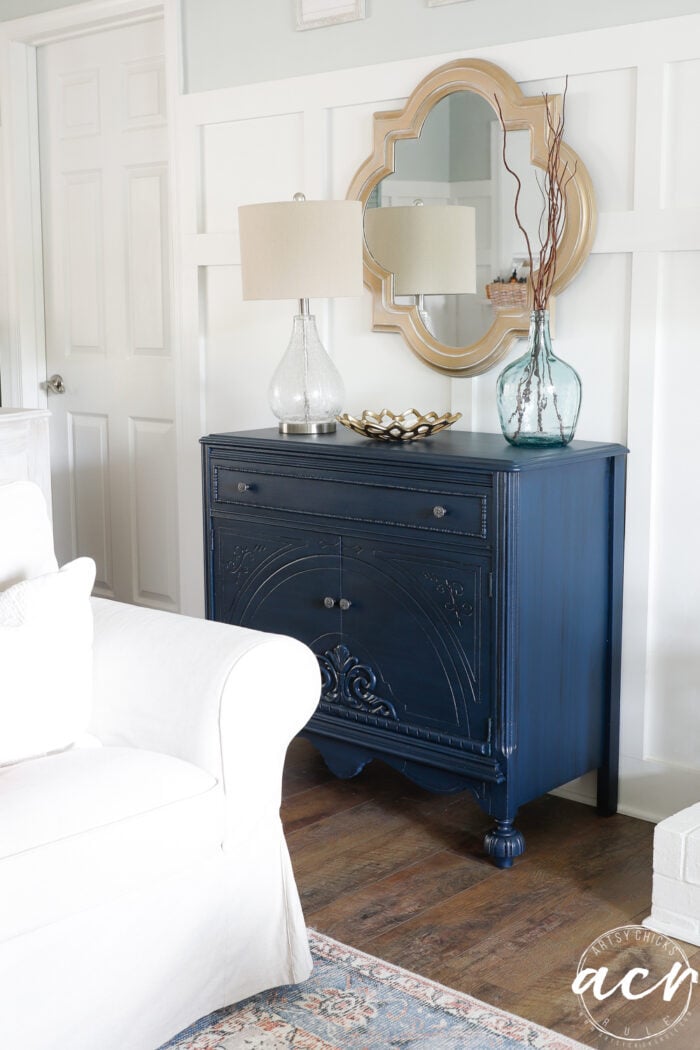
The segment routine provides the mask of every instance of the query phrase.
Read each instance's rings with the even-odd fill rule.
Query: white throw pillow
[[[89,558],[78,558],[57,572],[25,580],[0,593],[0,765],[68,747],[87,730],[91,710],[93,621],[90,597],[95,577],[95,562]]]

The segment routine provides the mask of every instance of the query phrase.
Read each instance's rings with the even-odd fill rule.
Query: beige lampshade
[[[291,201],[240,206],[238,210],[241,255],[243,300],[328,298],[361,295],[363,286],[362,243],[362,207],[360,201]]]
[[[394,293],[400,295],[474,293],[476,289],[476,261],[475,208],[459,205],[412,205],[366,209],[364,223],[368,248],[379,263],[394,274]]]

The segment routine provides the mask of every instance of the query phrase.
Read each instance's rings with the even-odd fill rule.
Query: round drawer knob
[[[339,606],[342,611],[347,611],[352,605],[351,601],[345,598],[341,598],[339,601]]]
[[[242,482],[238,482],[237,487],[238,492],[242,493],[250,489],[250,485],[248,483]]]
[[[329,596],[325,596],[323,600],[324,607],[328,609],[332,609],[335,605],[335,599]]]
[[[445,507],[439,505],[433,506],[433,516],[438,519],[442,518],[446,515],[447,511]]]

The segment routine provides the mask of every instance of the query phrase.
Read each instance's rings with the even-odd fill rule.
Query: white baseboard
[[[629,756],[621,756],[620,767],[620,794],[618,812],[630,816],[655,823],[700,801],[700,771],[651,759],[641,761]],[[551,792],[551,794],[591,806],[596,806],[596,773],[589,773]]]

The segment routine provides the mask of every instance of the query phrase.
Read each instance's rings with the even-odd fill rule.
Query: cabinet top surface
[[[440,463],[457,468],[461,465],[504,471],[519,471],[560,465],[581,459],[609,457],[628,453],[623,445],[575,440],[565,447],[523,448],[510,446],[500,434],[477,433],[451,430],[431,437],[410,442],[386,441],[364,438],[340,426],[336,433],[321,435],[282,435],[274,428],[208,435],[200,440],[203,444],[223,449],[274,452],[293,455],[310,452],[320,458],[364,458],[368,463],[388,460],[406,463],[410,461]]]

